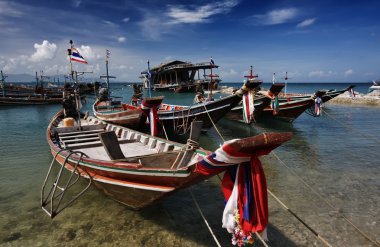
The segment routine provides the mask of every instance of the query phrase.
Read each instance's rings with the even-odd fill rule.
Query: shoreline
[[[380,92],[374,91],[366,94],[363,93],[355,92],[355,97],[351,97],[350,93],[346,92],[334,98],[327,102],[329,104],[349,105],[366,106],[376,107],[380,107]],[[235,89],[234,87],[223,86],[218,89],[221,93],[226,94],[231,94],[233,93]]]
[[[380,92],[373,91],[373,92],[366,94],[359,93],[355,92],[355,97],[351,97],[350,93],[346,92],[327,102],[331,104],[350,105],[367,106],[380,107]]]

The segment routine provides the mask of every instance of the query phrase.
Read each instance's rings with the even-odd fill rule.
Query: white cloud
[[[56,56],[55,55],[57,49],[57,45],[53,43],[51,43],[47,40],[43,40],[42,44],[35,43],[34,46],[35,50],[36,49],[35,53],[32,54],[30,58],[30,61],[34,62],[38,62],[46,60],[52,59]]]
[[[84,58],[84,59],[88,60],[92,60],[98,57],[97,55],[90,46],[81,45],[81,47],[79,48],[77,48],[81,54]]]
[[[4,15],[5,16],[15,17],[19,17],[23,15],[23,13],[22,12],[18,10],[16,6],[13,6],[13,4],[9,2],[4,1],[0,1],[0,16]]]
[[[336,73],[332,71],[331,70],[326,72],[322,70],[316,70],[318,71],[313,71],[309,73],[309,77],[320,77],[318,78],[325,77],[330,77],[334,75],[336,75]]]
[[[171,31],[172,25],[171,25],[164,21],[160,17],[152,15],[153,16],[147,16],[139,23],[137,24],[139,25],[143,35],[148,38],[154,40],[159,40],[160,36]]]
[[[103,23],[111,27],[117,27],[118,25],[110,21],[106,20],[102,20]]]
[[[349,69],[345,71],[344,74],[345,76],[349,76],[353,74],[353,70],[351,69]]]
[[[121,36],[122,37],[118,37],[117,40],[119,43],[125,42],[126,40],[126,38]]]
[[[221,71],[221,75],[224,77],[227,77],[237,75],[237,73],[234,69],[230,69],[226,71]]]
[[[262,15],[254,15],[253,17],[259,24],[266,25],[273,25],[285,23],[290,21],[297,17],[299,10],[296,8],[282,8],[284,9],[279,9],[273,10]]]
[[[206,4],[206,5],[194,7],[195,8],[190,9],[184,6],[169,6],[168,13],[167,15],[172,19],[171,23],[175,24],[184,23],[200,23],[209,21],[208,18],[214,15],[228,12],[239,3],[237,0],[225,0],[225,1]]]
[[[73,7],[77,8],[81,5],[82,1],[83,0],[73,0],[72,3]]]
[[[126,17],[121,21],[125,22],[129,22],[130,20],[130,18],[128,17]]]
[[[310,18],[312,19],[307,19],[296,25],[298,26],[295,27],[300,28],[301,28],[309,26],[315,23],[316,19],[317,18]]]

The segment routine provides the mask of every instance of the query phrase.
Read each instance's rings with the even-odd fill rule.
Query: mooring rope
[[[284,166],[308,188],[332,209],[340,214],[343,219],[344,219],[353,227],[364,237],[375,245],[380,247],[380,243],[378,243],[372,239],[360,229],[349,219],[342,213],[341,213],[330,203],[317,191],[312,188],[306,181],[290,168],[285,162],[280,159],[274,151],[270,152],[278,159],[283,166]]]
[[[223,142],[225,142],[225,140],[219,131],[211,117],[209,113],[208,114],[208,109],[206,107],[205,103],[202,103],[210,120],[213,125],[215,129],[219,135]]]
[[[194,202],[194,203],[196,206],[207,227],[210,232],[210,233],[214,239],[215,242],[218,247],[222,247],[221,246],[218,240],[212,230],[210,226],[201,209],[198,203],[193,194],[191,189],[189,187],[189,191]]]
[[[376,138],[372,136],[368,135],[365,134],[345,124],[340,121],[332,116],[332,115],[327,112],[322,108],[323,113],[324,113],[332,119],[337,122],[344,127],[359,134],[360,134],[365,137],[373,140],[378,143],[380,143],[380,140],[379,140]]]
[[[319,239],[327,246],[332,247],[325,239],[303,220],[294,212],[288,207],[277,197],[268,189],[267,188],[268,193],[281,205],[292,215],[300,222],[309,230]]]

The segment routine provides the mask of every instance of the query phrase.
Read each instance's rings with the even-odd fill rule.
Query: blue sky
[[[37,0],[0,0],[0,68],[9,74],[34,73],[41,70],[50,75],[68,73],[69,69],[66,52],[70,38],[88,61],[89,65],[75,64],[78,70],[94,71],[94,77],[105,72],[104,58],[106,49],[111,50],[110,73],[117,76],[117,81],[137,81],[141,71],[145,69],[147,58],[154,65],[174,59],[196,62],[209,61],[211,56],[220,67],[217,72],[224,81],[241,81],[251,65],[264,81],[270,81],[274,72],[278,75],[279,80],[288,71],[291,82],[364,82],[380,78],[380,21],[379,17],[380,1],[376,0],[350,1],[306,1],[294,0],[270,1],[236,0],[211,1],[207,0],[181,1],[126,0],[122,1],[82,0],[56,1]]]

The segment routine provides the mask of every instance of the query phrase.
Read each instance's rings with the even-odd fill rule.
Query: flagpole
[[[108,64],[108,58],[106,53],[106,74],[107,78],[106,76],[107,80],[106,79],[107,83],[107,98],[110,99],[110,92],[109,83],[109,79]]]
[[[2,92],[4,98],[5,96],[5,77],[2,70],[1,71],[1,80]]]
[[[70,49],[68,53],[69,54],[70,68],[70,79],[73,79],[74,81],[73,74],[73,68],[72,64],[71,57],[73,46],[73,42],[71,39],[70,42],[69,42],[71,46],[70,45]]]
[[[151,98],[151,79],[150,68],[150,64],[149,60],[147,61],[148,67],[148,83],[149,91],[148,89],[149,94],[149,98]]]

